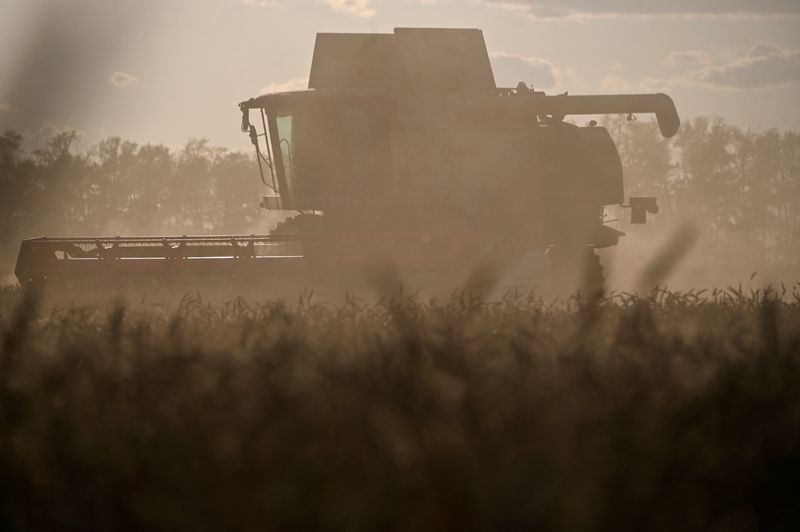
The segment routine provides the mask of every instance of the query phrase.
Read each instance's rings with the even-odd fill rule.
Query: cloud
[[[335,10],[359,17],[367,18],[375,15],[376,11],[370,7],[372,0],[325,0],[326,4]]]
[[[628,80],[616,74],[609,74],[602,79],[601,85],[605,90],[619,92],[626,92],[631,90],[632,86]]]
[[[502,52],[496,52],[489,54],[497,86],[502,87],[515,87],[521,80],[531,84],[536,88],[551,88],[559,84],[563,76],[561,70],[545,59],[534,57],[530,57]]]
[[[800,82],[800,51],[773,51],[767,55],[756,57],[748,56],[743,59],[725,65],[709,67],[703,73],[701,80],[707,84],[715,87],[733,89],[755,89],[787,85]]]
[[[138,80],[137,78],[129,74],[119,71],[114,71],[111,75],[109,80],[111,84],[118,88],[124,88],[129,86],[137,82]]]
[[[610,0],[601,2],[596,0],[481,0],[484,4],[508,9],[525,10],[533,17],[545,19],[562,18],[588,18],[685,16],[690,17],[743,17],[800,16],[800,3],[796,0],[712,0]]]
[[[274,82],[265,86],[260,89],[260,94],[279,93],[300,90],[306,89],[308,86],[308,78],[295,78],[281,82]]]
[[[263,7],[274,7],[283,6],[279,0],[241,0],[242,4],[250,6]]]
[[[720,90],[756,90],[790,85],[800,82],[800,50],[787,50],[773,44],[761,43],[752,47],[744,53],[739,53],[740,58],[722,63],[710,64],[700,68],[686,71],[671,78],[647,78],[642,82],[643,88],[658,90],[671,87],[699,87]]]
[[[771,43],[758,43],[749,49],[746,54],[749,57],[759,58],[760,57],[765,57],[783,53],[783,48]]]
[[[687,50],[685,51],[674,51],[669,53],[665,61],[665,64],[672,67],[685,68],[693,68],[711,64],[711,56],[706,52],[698,50]]]

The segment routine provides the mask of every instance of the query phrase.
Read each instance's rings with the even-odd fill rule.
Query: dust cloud
[[[113,280],[116,270],[158,277],[167,264],[170,272],[202,273],[199,259],[225,259],[204,262],[235,277],[245,272],[269,294],[269,285],[287,285],[280,272],[302,271],[297,292],[316,284],[339,284],[343,278],[382,275],[363,271],[371,264],[393,264],[398,283],[409,291],[436,285],[439,296],[485,278],[496,295],[505,290],[537,290],[543,293],[614,291],[647,292],[656,285],[688,290],[749,283],[794,285],[800,266],[800,196],[798,189],[800,135],[792,131],[749,132],[717,118],[696,118],[680,123],[671,99],[665,95],[547,96],[523,84],[498,89],[481,31],[399,28],[387,34],[318,34],[309,77],[309,90],[258,96],[241,103],[242,127],[257,148],[255,155],[218,147],[194,138],[181,147],[137,143],[114,136],[85,149],[76,131],[60,131],[33,152],[26,149],[24,136],[10,129],[2,134],[0,265],[7,280],[18,258],[22,282],[84,275],[93,283],[98,272]],[[66,35],[48,30],[47,19],[13,87],[60,108],[81,108],[69,89],[52,98],[25,87],[51,87],[64,77],[89,75],[89,67],[108,66],[101,56],[50,68],[39,59],[54,61],[52,40],[67,40],[78,50],[104,35]],[[103,238],[221,235],[218,241],[135,242],[119,245]],[[76,238],[81,241],[31,243],[18,254],[20,241],[40,236]],[[239,246],[247,246],[250,262],[239,261]],[[583,120],[586,115],[603,117],[600,125]],[[637,213],[636,200],[650,211]],[[236,235],[255,238],[237,244]]]

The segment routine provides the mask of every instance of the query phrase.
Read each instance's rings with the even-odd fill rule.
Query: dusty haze
[[[343,531],[542,530],[553,531],[800,530],[800,113],[800,0],[0,0],[0,531],[285,530]]]
[[[636,2],[617,2],[612,9],[585,2],[489,1],[393,2],[369,1],[274,2],[226,0],[149,2],[70,0],[59,2],[10,2],[3,21],[0,87],[0,126],[3,130],[2,271],[10,274],[20,240],[31,236],[267,233],[283,215],[258,209],[261,188],[247,137],[239,132],[235,103],[257,94],[306,87],[315,32],[385,32],[398,25],[483,28],[497,84],[511,87],[521,80],[550,93],[668,92],[674,99],[684,124],[675,139],[661,139],[647,117],[635,122],[601,117],[617,143],[625,171],[625,195],[658,196],[662,210],[645,226],[630,226],[627,211],[607,210],[609,225],[627,233],[618,247],[600,251],[610,289],[632,290],[649,262],[673,239],[696,233],[698,240],[664,280],[681,289],[745,283],[795,282],[800,266],[800,176],[799,149],[800,9],[792,2],[682,2],[656,8]],[[582,126],[592,117],[572,120]]]

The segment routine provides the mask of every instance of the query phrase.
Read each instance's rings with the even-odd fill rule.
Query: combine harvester
[[[36,238],[23,241],[15,271],[20,283],[78,290],[180,292],[194,290],[223,295],[293,296],[308,287],[322,293],[358,292],[366,282],[402,282],[408,289],[441,296],[464,286],[473,273],[489,265],[501,288],[596,289],[602,286],[602,271],[595,249],[616,245],[623,234],[605,224],[604,206],[624,204],[622,168],[618,152],[607,130],[592,122],[581,128],[564,120],[576,115],[655,113],[662,136],[671,137],[678,131],[679,119],[672,100],[665,94],[548,96],[521,83],[515,88],[497,88],[483,37],[478,29],[396,29],[393,34],[318,34],[307,90],[259,96],[241,103],[242,126],[255,148],[260,176],[266,188],[262,208],[292,213],[268,235],[149,237]],[[628,198],[633,223],[644,223],[648,212],[657,212],[656,198]]]

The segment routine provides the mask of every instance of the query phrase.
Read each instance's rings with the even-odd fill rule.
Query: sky
[[[239,130],[238,102],[266,92],[306,87],[316,32],[391,32],[394,27],[458,27],[483,29],[498,85],[515,86],[521,80],[549,93],[606,94],[625,92],[666,92],[672,96],[683,119],[704,115],[720,116],[734,125],[759,131],[771,128],[800,130],[800,0],[661,0],[161,0],[0,0],[0,130],[13,129],[22,132],[34,148],[59,131],[72,128],[81,134],[80,147],[86,148],[111,135],[143,143],[160,143],[177,148],[191,138],[207,138],[212,144],[238,150],[250,150],[249,140]]]

